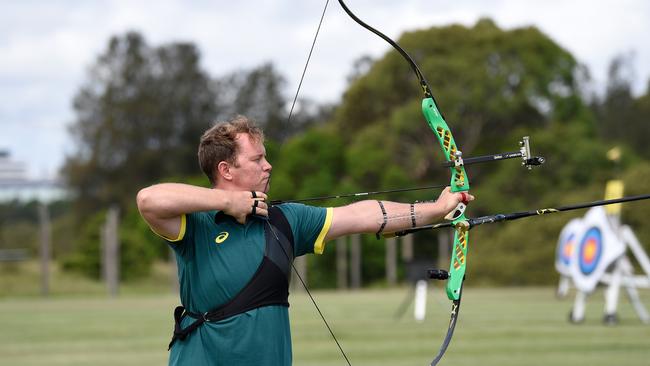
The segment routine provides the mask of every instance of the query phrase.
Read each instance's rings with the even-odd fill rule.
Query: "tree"
[[[597,126],[602,139],[606,141],[614,141],[630,147],[640,155],[650,159],[650,149],[646,140],[649,119],[650,105],[650,82],[645,95],[637,98],[632,94],[632,83],[635,73],[631,54],[616,56],[611,62],[609,67],[607,88],[603,99],[596,98],[592,106],[597,119]]]
[[[73,106],[76,116],[70,130],[76,142],[76,150],[67,159],[62,171],[70,186],[78,192],[81,212],[91,212],[108,203],[119,203],[124,207],[133,201],[135,192],[141,187],[171,175],[185,175],[197,172],[196,149],[198,138],[210,125],[217,114],[216,95],[208,75],[199,67],[200,53],[192,43],[175,43],[158,47],[150,47],[139,33],[131,32],[124,35],[111,38],[106,49],[91,67],[86,81],[74,98]]]
[[[575,74],[581,69],[573,56],[533,26],[503,31],[489,19],[481,19],[472,28],[456,25],[429,28],[404,34],[399,42],[418,63],[423,73],[428,79],[442,111],[453,130],[457,142],[466,156],[512,151],[517,139],[505,138],[516,130],[533,131],[547,129],[571,120],[584,120],[588,110],[581,100],[579,80]],[[334,124],[354,152],[355,145],[368,145],[367,139],[372,137],[374,149],[358,148],[369,154],[364,159],[387,161],[379,155],[389,152],[393,163],[412,173],[408,180],[432,182],[435,176],[444,176],[444,172],[431,152],[439,150],[437,142],[421,116],[420,105],[422,96],[412,71],[397,52],[392,50],[376,61],[365,75],[356,78],[344,95],[343,101],[335,113]],[[368,169],[369,175],[356,177],[368,182],[383,182],[380,169]],[[481,166],[477,166],[473,172],[480,172]]]
[[[325,111],[308,99],[298,99],[289,121],[289,115],[288,102],[283,93],[286,86],[285,78],[277,72],[272,64],[267,63],[250,70],[240,70],[221,78],[217,82],[219,93],[219,99],[223,117],[228,118],[237,114],[241,114],[251,118],[263,128],[267,138],[276,142],[284,142],[290,137],[304,130],[315,123]]]

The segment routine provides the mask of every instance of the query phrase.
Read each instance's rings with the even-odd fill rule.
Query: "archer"
[[[287,203],[271,206],[267,203],[272,167],[266,158],[263,132],[245,117],[239,116],[228,122],[219,123],[202,134],[198,150],[199,164],[211,183],[212,189],[177,183],[162,183],[142,189],[137,196],[137,205],[142,216],[156,234],[163,237],[176,254],[182,306],[175,309],[175,331],[170,347],[169,365],[291,365],[292,355],[288,308],[288,286],[293,258],[310,253],[322,254],[327,242],[346,235],[361,233],[383,234],[437,222],[474,197],[466,192],[453,193],[447,187],[435,202],[411,204],[372,200],[360,201],[346,206],[324,208],[295,203]]]

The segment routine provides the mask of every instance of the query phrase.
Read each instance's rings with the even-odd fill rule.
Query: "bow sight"
[[[473,157],[466,158],[462,158],[462,154],[459,150],[455,153],[456,159],[453,161],[447,161],[441,165],[445,167],[449,167],[463,165],[469,165],[481,163],[490,162],[516,158],[522,158],[522,165],[531,170],[533,166],[538,166],[545,163],[545,158],[541,156],[532,156],[530,146],[530,137],[525,135],[519,143],[520,147],[519,151]]]

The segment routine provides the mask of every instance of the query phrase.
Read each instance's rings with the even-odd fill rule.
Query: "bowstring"
[[[303,69],[301,77],[291,106],[287,121],[287,126],[290,123],[294,108],[296,104],[299,93],[310,61],[316,42],[318,36],[324,19],[329,2],[329,0],[327,0],[325,5],[314,37],[312,43],[305,65]]]
[[[301,283],[322,320],[336,344],[341,354],[349,366],[352,366],[347,356],[324,315],[320,309],[302,277],[295,266],[289,255],[282,246],[276,233],[269,221],[267,219],[267,224],[281,248],[289,260],[294,273]],[[326,0],[315,35],[312,42],[305,65],[303,69],[299,83],[295,94],[292,103],[287,120],[287,125],[289,125],[291,120],[298,96],[300,92],[309,63],[325,16],[329,2],[329,0]]]

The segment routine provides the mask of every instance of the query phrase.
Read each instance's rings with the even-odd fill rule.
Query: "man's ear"
[[[232,175],[230,169],[230,164],[225,161],[222,161],[218,163],[217,168],[217,172],[219,176],[218,178],[222,178],[228,181],[232,180]]]

